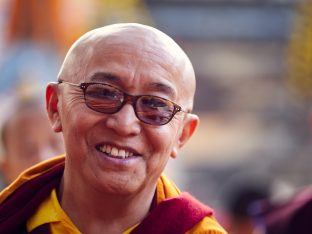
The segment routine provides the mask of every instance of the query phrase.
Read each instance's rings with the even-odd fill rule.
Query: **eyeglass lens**
[[[118,112],[124,104],[127,96],[132,97],[134,109],[137,117],[142,121],[149,124],[156,125],[163,125],[169,122],[172,118],[175,113],[175,107],[173,103],[165,99],[159,97],[153,96],[144,95],[140,96],[131,96],[124,93],[116,88],[109,85],[103,84],[88,84],[84,90],[85,98],[86,103],[88,107],[96,111],[104,113],[111,114]]]

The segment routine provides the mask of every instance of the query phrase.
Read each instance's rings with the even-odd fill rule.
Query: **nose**
[[[134,109],[131,104],[125,104],[117,113],[109,115],[108,116],[106,123],[107,127],[113,130],[118,134],[124,136],[133,136],[138,134],[141,132],[141,128],[140,121],[136,116],[134,110]]]

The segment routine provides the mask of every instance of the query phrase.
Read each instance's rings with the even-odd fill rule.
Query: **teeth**
[[[109,155],[111,152],[111,148],[112,150],[111,146],[108,145],[106,148],[106,151],[103,152],[107,152]]]
[[[126,154],[125,150],[119,150],[119,155],[124,158],[125,158]]]
[[[117,153],[119,153],[117,148],[113,147],[110,154],[114,156],[119,156],[119,154]]]
[[[132,156],[133,156],[133,152],[130,152],[123,149],[118,149],[118,148],[107,145],[103,145],[105,146],[101,146],[100,149],[103,152],[112,156],[120,158],[126,158]]]

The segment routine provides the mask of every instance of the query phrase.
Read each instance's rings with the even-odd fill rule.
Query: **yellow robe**
[[[64,164],[64,156],[59,156],[61,157],[56,157],[43,162],[36,165],[27,170],[23,173],[10,185],[0,193],[0,211],[1,209],[1,205],[6,202],[4,201],[8,198],[20,187],[25,183],[41,175],[57,164]],[[199,222],[189,230],[185,234],[225,234],[226,232],[218,223],[212,215],[207,215]],[[157,204],[165,200],[178,197],[181,193],[174,183],[168,179],[165,175],[161,175],[157,183],[156,196]],[[69,225],[69,229],[78,230],[70,220],[65,213],[62,209],[58,203],[57,209],[65,214],[66,220],[67,225]],[[28,227],[34,224],[38,223],[38,217],[36,213],[27,218]],[[43,201],[54,202],[58,202],[55,196],[53,201],[53,189],[49,197],[48,197]],[[36,212],[44,209],[42,201]],[[131,231],[133,227],[128,227],[130,228],[124,233],[129,233],[129,230]],[[51,229],[52,234],[60,232],[53,231],[53,226]],[[48,218],[45,220],[48,222],[52,220]],[[50,228],[53,224],[53,222],[50,222]],[[31,227],[32,229],[36,227],[36,225]],[[0,232],[1,230],[1,221],[0,223]],[[42,223],[42,219],[39,223],[43,224]]]

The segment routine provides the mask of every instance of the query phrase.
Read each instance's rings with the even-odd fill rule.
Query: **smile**
[[[97,147],[99,151],[106,154],[111,157],[123,159],[130,157],[134,155],[134,153],[124,149],[120,149],[114,146],[106,145],[102,145],[98,147]]]

